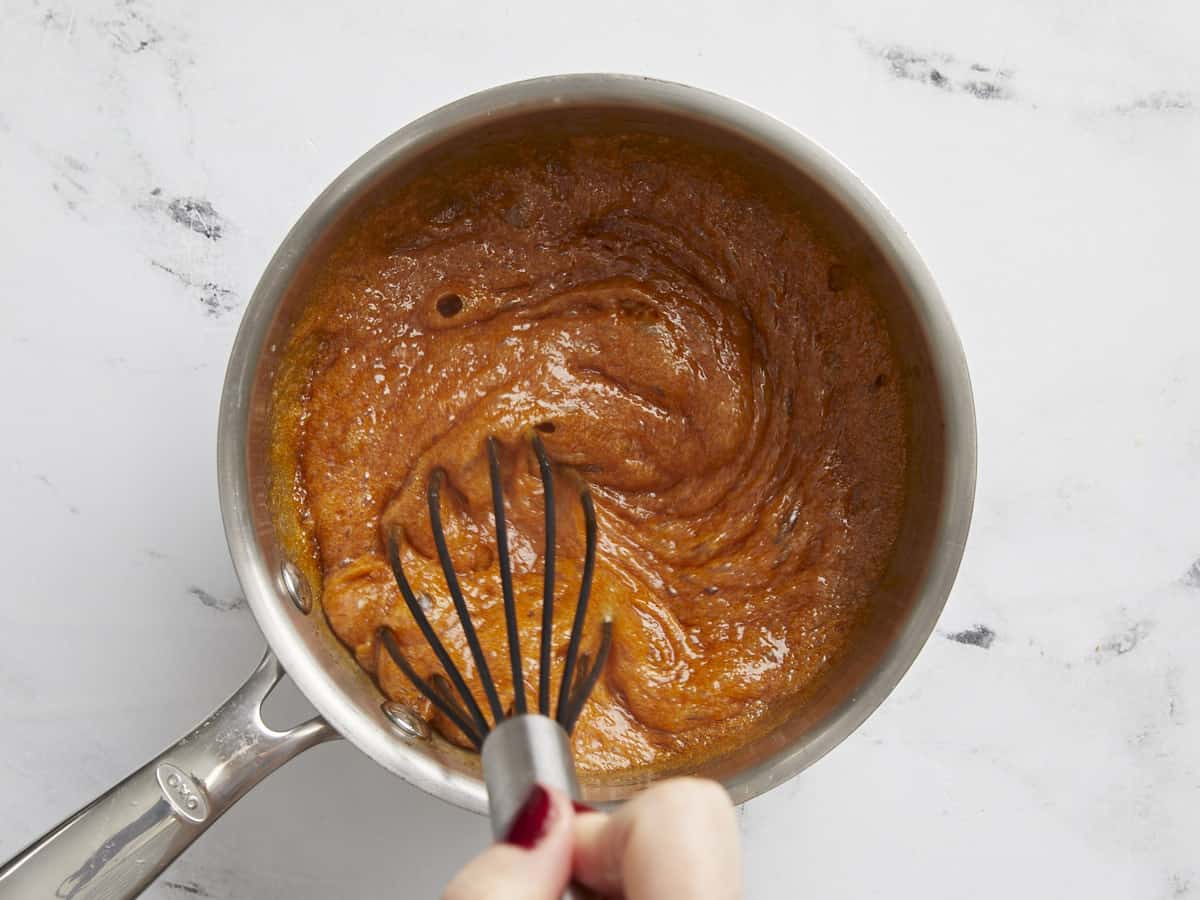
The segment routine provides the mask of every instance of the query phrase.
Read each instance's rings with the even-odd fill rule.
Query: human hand
[[[442,900],[560,900],[569,882],[585,886],[603,896],[633,900],[736,900],[741,897],[740,850],[733,808],[724,790],[714,782],[689,777],[665,781],[639,794],[612,814],[574,809],[565,795],[538,786],[516,816],[507,841],[493,845],[465,866],[445,889]]]

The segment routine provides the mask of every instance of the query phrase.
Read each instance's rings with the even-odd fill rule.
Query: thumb
[[[443,900],[560,900],[570,877],[573,835],[572,828],[573,812],[570,801],[562,794],[536,784],[514,819],[505,841],[494,844],[467,864],[448,885],[442,895]]]

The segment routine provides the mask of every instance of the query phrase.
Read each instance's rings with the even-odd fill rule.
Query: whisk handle
[[[506,835],[513,820],[535,785],[551,788],[566,794],[573,799],[579,799],[579,790],[568,738],[561,726],[554,720],[538,714],[528,714],[506,719],[490,732],[482,748],[482,765],[489,798],[489,815],[494,836],[499,839]]]
[[[556,789],[575,800],[581,799],[567,733],[555,720],[538,714],[526,714],[505,720],[490,732],[482,747],[482,765],[489,798],[489,815],[494,836],[498,839],[506,835],[513,820],[535,785]],[[562,900],[591,900],[595,894],[578,885],[569,885]]]
[[[261,719],[261,705],[284,671],[272,653],[268,652],[245,683],[205,721],[171,747],[0,867],[0,900],[67,896],[79,900],[120,900],[137,896],[171,861],[256,783],[303,750],[339,735],[319,717],[284,732],[272,731]]]

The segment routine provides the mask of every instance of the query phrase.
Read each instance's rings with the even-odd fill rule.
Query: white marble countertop
[[[264,647],[227,559],[215,488],[215,423],[223,370],[241,310],[274,246],[311,199],[353,158],[412,117],[478,88],[533,75],[569,71],[630,71],[695,83],[768,110],[823,144],[858,172],[906,225],[945,293],[972,366],[979,415],[980,473],[975,522],[961,576],[935,635],[896,692],[864,727],[818,765],[743,809],[749,897],[1200,898],[1200,307],[1196,271],[1200,186],[1200,7],[1188,0],[1113,0],[742,3],[349,3],[321,12],[299,3],[148,3],[137,0],[4,0],[0,5],[0,510],[0,561],[10,581],[0,600],[0,855],[3,859],[182,734],[244,678]],[[483,819],[440,806],[340,742],[306,753],[247,796],[147,893],[154,898],[429,897],[487,837]],[[293,691],[280,717],[305,708]]]

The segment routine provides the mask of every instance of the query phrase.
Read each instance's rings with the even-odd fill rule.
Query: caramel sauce
[[[500,441],[527,694],[536,695],[542,580],[542,490],[529,439],[536,428],[555,464],[559,537],[554,642],[556,688],[575,604],[584,550],[578,484],[591,486],[599,525],[597,566],[582,652],[594,653],[603,616],[614,620],[613,652],[572,738],[580,769],[594,774],[679,767],[760,733],[778,707],[820,679],[851,637],[886,564],[899,527],[906,462],[903,385],[883,318],[864,279],[837,253],[789,191],[729,155],[681,137],[601,132],[489,145],[436,162],[357,216],[328,251],[284,354],[273,397],[274,508],[278,529],[318,585],[331,628],[391,698],[414,706],[451,740],[466,742],[413,688],[377,644],[377,628],[389,626],[418,672],[440,671],[400,597],[386,560],[384,535],[399,536],[406,573],[468,682],[476,677],[437,562],[424,493],[431,470],[444,469],[443,517],[457,571],[502,698],[512,698],[485,445],[488,435]]]

